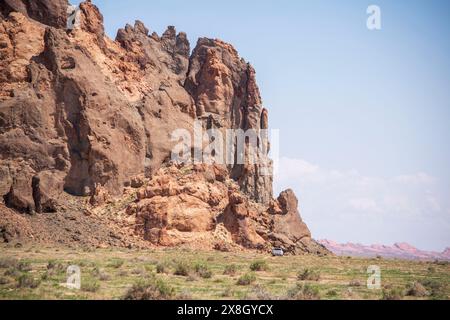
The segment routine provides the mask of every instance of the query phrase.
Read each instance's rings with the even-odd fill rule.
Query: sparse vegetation
[[[236,274],[237,270],[237,266],[234,264],[229,265],[225,266],[224,273],[224,275],[228,275],[232,276]]]
[[[174,275],[183,276],[189,276],[191,269],[190,265],[185,261],[183,260],[176,262],[176,264],[174,274]]]
[[[420,281],[420,284],[425,287],[432,299],[448,299],[450,298],[450,294],[448,292],[449,281],[443,282],[445,281],[441,281],[434,279],[426,279]]]
[[[382,294],[382,299],[385,300],[402,300],[404,296],[404,293],[402,289],[400,288],[396,288],[387,288],[383,289]]]
[[[202,278],[207,279],[212,277],[212,272],[209,268],[205,263],[197,263],[195,266],[195,270],[196,274]]]
[[[294,287],[292,288],[287,291],[286,299],[295,300],[319,300],[320,298],[320,294],[318,288],[306,283],[299,283]]]
[[[156,272],[161,274],[162,273],[166,273],[166,268],[165,264],[159,263],[156,266]]]
[[[10,283],[10,280],[6,277],[0,277],[0,285],[5,285]]]
[[[320,279],[320,273],[317,271],[312,270],[307,268],[299,272],[297,276],[298,280],[307,281],[319,281]]]
[[[329,298],[333,298],[338,296],[338,292],[336,290],[332,289],[332,290],[327,291],[326,296]]]
[[[89,280],[83,280],[81,283],[81,289],[82,291],[91,292],[93,293],[98,291],[100,287],[100,284],[95,280],[87,279]]]
[[[266,261],[262,260],[256,260],[250,264],[250,270],[253,271],[266,271],[268,270],[268,266]]]
[[[256,276],[252,273],[247,273],[238,278],[237,285],[241,285],[244,286],[252,284],[255,280],[256,282]]]
[[[350,287],[359,287],[363,286],[363,282],[354,279],[350,281],[349,284]]]
[[[382,270],[382,280],[383,290],[369,290],[365,284],[367,280],[367,266],[373,264],[374,259],[337,257],[295,256],[281,258],[273,258],[267,255],[253,252],[213,252],[171,248],[146,250],[94,249],[90,250],[55,248],[39,248],[39,252],[26,246],[19,248],[0,244],[0,299],[122,299],[126,297],[136,299],[326,299],[450,299],[450,265],[386,259],[376,262]],[[81,267],[81,280],[82,290],[69,290],[60,284],[67,282],[66,268],[70,265],[77,265]],[[250,264],[263,260],[268,268],[264,271],[249,271]],[[20,266],[23,271],[19,270],[19,262],[25,262]],[[428,295],[423,295],[423,287]],[[320,281],[315,281],[318,274]],[[430,273],[429,267],[433,267]]]
[[[175,293],[174,289],[161,279],[153,279],[146,282],[139,282],[133,285],[126,293],[123,298],[125,300],[166,300],[174,298]]]
[[[16,268],[18,264],[18,263],[17,259],[12,258],[8,257],[3,257],[5,258],[0,258],[0,269]]]
[[[34,279],[34,277],[26,273],[25,273],[21,275],[20,275],[17,280],[17,284],[18,288],[33,288],[31,289],[37,288],[40,284],[40,280]]]
[[[108,266],[114,268],[118,269],[119,268],[123,266],[124,262],[122,259],[120,259],[114,258],[116,259],[111,259]]]
[[[17,265],[17,269],[22,272],[26,272],[31,271],[31,266],[29,262],[25,261],[20,261]]]

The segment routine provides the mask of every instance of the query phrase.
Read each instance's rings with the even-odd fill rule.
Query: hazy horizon
[[[243,58],[255,67],[264,104],[269,110],[270,128],[280,130],[281,145],[280,174],[274,180],[274,193],[291,187],[298,195],[300,211],[314,238],[368,244],[379,243],[391,245],[395,242],[407,242],[423,250],[441,251],[450,246],[450,145],[447,140],[450,135],[450,61],[450,1],[347,1],[341,4],[331,0],[313,1],[229,1],[225,3],[173,1],[142,1],[122,2],[94,0],[104,16],[106,33],[114,39],[118,29],[139,19],[150,29],[161,35],[168,25],[175,25],[177,30],[186,32],[193,49],[198,37],[219,38],[232,44]],[[381,8],[382,30],[369,31],[366,26],[366,9],[373,3]]]

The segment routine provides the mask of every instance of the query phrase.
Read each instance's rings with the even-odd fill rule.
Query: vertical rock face
[[[172,168],[168,164],[175,141],[171,140],[171,133],[178,128],[192,134],[195,120],[199,120],[204,129],[218,129],[224,133],[228,129],[254,130],[258,132],[269,127],[267,110],[263,107],[253,68],[241,58],[231,45],[219,40],[200,38],[191,55],[189,42],[185,33],[176,31],[171,25],[160,37],[139,21],[118,30],[115,42],[105,35],[102,16],[97,7],[89,1],[81,3],[74,18],[66,0],[48,1],[5,0],[0,3],[0,70],[0,195],[7,206],[21,212],[54,212],[64,205],[63,195],[91,196],[90,204],[101,207],[112,197],[121,197],[125,187],[142,185],[136,177],[147,177],[154,187],[128,209],[143,228],[135,231],[153,243],[165,245],[183,243],[196,238],[195,234],[208,237],[227,234],[237,244],[251,248],[264,248],[269,243],[284,243],[294,252],[310,240],[310,233],[298,214],[296,198],[291,191],[282,194],[278,200],[272,200],[271,163],[265,150],[261,157],[268,161],[266,165],[247,163],[228,164],[193,170],[198,174],[179,176],[187,168]],[[232,150],[237,158],[237,141],[233,141]],[[68,13],[74,21],[67,21]],[[269,143],[258,139],[258,144]]]
[[[239,57],[236,50],[230,45],[219,40],[200,38],[190,60],[190,66],[185,86],[196,102],[196,114],[201,119],[210,119],[208,128],[213,127],[220,129],[241,129],[245,131],[249,129],[257,130],[262,129],[267,129],[267,110],[262,107],[262,102],[255,78],[255,72],[252,66]],[[249,194],[256,201],[267,204],[272,197],[272,182],[271,175],[261,175],[258,165],[244,164],[235,164],[229,168],[231,177],[238,181],[243,190]]]

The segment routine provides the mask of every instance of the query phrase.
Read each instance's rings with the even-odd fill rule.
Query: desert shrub
[[[103,271],[100,271],[98,275],[98,279],[102,281],[109,281],[111,278],[111,276],[107,273]]]
[[[231,276],[236,274],[237,270],[237,266],[234,264],[229,265],[225,266],[224,273],[222,274],[227,275],[231,275]]]
[[[189,264],[185,261],[177,261],[175,267],[174,275],[184,276],[188,276],[190,274],[191,268]]]
[[[132,274],[137,275],[144,277],[146,276],[146,271],[145,269],[141,267],[142,268],[137,267],[139,268],[135,268],[132,270],[131,271]]]
[[[382,299],[385,300],[402,300],[404,293],[402,289],[398,288],[384,288],[382,292]]]
[[[263,286],[259,285],[255,285],[252,289],[252,291],[251,296],[252,300],[274,300],[274,298]]]
[[[435,267],[431,266],[429,266],[427,270],[429,273],[435,273],[436,271]]]
[[[268,266],[266,261],[262,260],[255,260],[257,261],[253,261],[250,265],[250,270],[253,271],[264,271],[268,270]]]
[[[0,258],[0,268],[5,269],[12,268],[16,268],[18,264],[19,263],[17,259],[12,258],[8,257],[3,257],[5,258]]]
[[[363,285],[363,283],[361,281],[353,279],[353,280],[350,281],[349,284],[350,287],[359,287]]]
[[[234,293],[231,287],[227,287],[221,294],[222,297],[231,297],[235,294]]]
[[[166,273],[166,268],[165,264],[161,263],[158,263],[156,266],[156,272],[159,273]]]
[[[47,270],[54,269],[57,267],[57,262],[54,260],[49,260],[47,264]]]
[[[191,282],[198,280],[197,276],[194,274],[190,274],[186,277],[186,281]]]
[[[33,288],[31,289],[37,288],[40,284],[40,280],[34,279],[34,277],[28,274],[24,273],[25,274],[20,275],[17,280],[17,287],[20,288]]]
[[[26,272],[31,271],[31,264],[29,262],[25,261],[20,261],[17,266],[17,268],[19,271]]]
[[[328,291],[327,290],[326,296],[330,298],[336,297],[338,296],[338,292],[336,290],[332,289]]]
[[[409,296],[420,297],[424,297],[428,295],[429,294],[425,287],[420,283],[418,282],[413,282],[407,286],[407,290],[406,295]]]
[[[174,289],[167,284],[161,279],[151,279],[150,281],[144,282],[139,282],[133,285],[126,293],[123,298],[125,300],[166,300],[174,298],[175,293]]]
[[[439,280],[431,279],[420,280],[420,284],[425,287],[429,294],[432,298],[439,298],[444,297],[446,296],[445,287]]]
[[[182,292],[176,296],[176,299],[179,300],[193,300],[192,294],[189,290],[185,289]]]
[[[124,270],[120,270],[118,273],[119,278],[120,277],[124,277],[128,276],[128,271]]]
[[[320,273],[318,272],[307,268],[299,272],[297,275],[298,280],[299,280],[306,281],[304,280],[311,281],[319,281],[320,279]]]
[[[117,269],[123,266],[124,262],[122,259],[114,258],[115,259],[111,259],[108,265],[108,267],[116,268]]]
[[[5,271],[4,274],[5,276],[9,276],[14,278],[18,278],[21,274],[21,272],[15,267],[11,267]]]
[[[52,270],[54,270],[55,273],[66,273],[68,265],[59,262],[54,265],[53,269],[49,269]]]
[[[287,293],[287,299],[292,300],[319,300],[320,298],[320,293],[318,289],[318,288],[306,283],[299,283],[294,287],[288,290]]]
[[[6,277],[0,277],[0,285],[5,285],[10,283],[10,280]]]
[[[195,271],[199,277],[207,279],[212,277],[212,272],[206,264],[202,263],[197,263],[195,266]]]
[[[256,276],[252,273],[246,273],[239,278],[237,282],[238,285],[249,285],[256,281]]]
[[[99,290],[100,286],[100,284],[95,280],[83,280],[81,284],[81,289],[82,291],[91,292],[96,292]]]

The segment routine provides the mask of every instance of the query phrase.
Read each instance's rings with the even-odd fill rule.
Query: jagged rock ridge
[[[263,108],[253,68],[240,57],[232,46],[219,40],[200,38],[192,52],[186,34],[170,27],[160,36],[138,21],[119,30],[114,41],[105,36],[102,14],[89,0],[80,4],[74,27],[67,30],[68,4],[66,0],[48,1],[7,0],[0,4],[0,70],[0,192],[4,217],[12,215],[3,205],[23,213],[52,213],[57,215],[67,211],[67,197],[90,197],[89,202],[76,207],[88,217],[95,215],[109,220],[106,209],[120,202],[123,217],[122,221],[112,220],[114,227],[119,223],[156,245],[177,245],[191,243],[200,236],[213,247],[240,247],[266,249],[273,245],[282,246],[292,253],[310,252],[326,254],[327,250],[312,239],[297,210],[297,200],[292,191],[285,191],[276,201],[272,197],[272,176],[262,174],[258,164],[244,164],[180,167],[169,162],[174,143],[170,135],[176,128],[193,132],[194,120],[200,121],[204,129],[268,129],[267,109]],[[7,237],[20,236],[20,228],[0,221],[1,233]],[[231,240],[224,243],[215,240],[218,233]],[[173,189],[166,190],[169,182],[173,184]],[[8,219],[19,224],[22,219]]]

